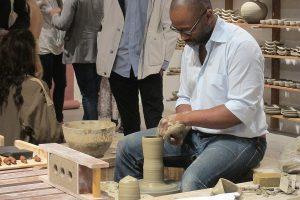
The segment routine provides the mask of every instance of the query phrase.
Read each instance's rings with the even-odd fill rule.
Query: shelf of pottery
[[[241,10],[225,9],[218,8],[214,9],[214,13],[229,23],[233,23],[245,29],[251,29],[268,28],[273,30],[297,31],[300,31],[300,19],[265,19],[269,10],[266,5],[259,1],[250,1],[245,3],[241,6]],[[263,54],[265,58],[271,58],[272,62],[277,62],[277,66],[272,66],[273,71],[280,66],[280,60],[285,62],[288,65],[296,65],[300,67],[300,45],[294,47],[285,45],[282,41],[266,41],[260,45]],[[265,80],[265,88],[272,89],[273,95],[271,92],[271,99],[275,99],[275,101],[279,102],[279,93],[274,95],[275,91],[280,91],[300,93],[300,80],[293,80],[277,79],[266,77]],[[283,119],[295,122],[300,122],[300,104],[298,108],[280,105],[266,105],[265,110],[267,114],[276,119]],[[183,41],[178,40],[177,42],[176,49],[170,62],[169,69],[166,76],[176,76],[180,75],[180,68],[181,58],[184,46],[185,45]],[[276,1],[273,1],[272,16],[280,16],[280,0]],[[177,97],[177,91],[174,90],[168,99],[168,101],[176,101]],[[276,34],[276,31],[272,37],[274,39],[280,40],[280,34]],[[275,76],[279,77],[280,69],[275,72]],[[278,7],[274,8],[274,3],[279,3]],[[227,1],[231,1],[230,5],[232,6],[232,0],[224,0]]]

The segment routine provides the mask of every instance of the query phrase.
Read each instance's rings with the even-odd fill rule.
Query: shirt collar
[[[228,30],[226,30],[226,25],[227,25],[225,21],[222,19],[218,17],[212,34],[209,40],[220,43],[225,43],[227,42],[229,37],[228,36]]]

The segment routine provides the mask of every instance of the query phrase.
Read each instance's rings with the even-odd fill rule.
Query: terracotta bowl
[[[108,120],[94,120],[88,121],[80,121],[66,122],[63,126],[63,132],[65,139],[69,146],[69,147],[79,151],[95,157],[102,157],[110,146],[112,142],[115,132],[116,124]]]

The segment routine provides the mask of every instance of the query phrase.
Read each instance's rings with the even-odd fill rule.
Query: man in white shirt
[[[182,58],[182,66],[176,113],[161,120],[157,132],[166,140],[164,144],[164,160],[166,166],[181,166],[186,168],[182,181],[181,190],[186,191],[213,187],[221,177],[237,182],[243,180],[250,170],[259,164],[265,154],[267,127],[266,120],[263,108],[264,60],[259,46],[253,37],[240,27],[225,22],[214,14],[209,0],[173,0],[171,5],[170,16],[172,23],[171,28],[180,34],[182,39],[187,43]],[[133,135],[125,138],[118,146],[115,177],[117,181],[124,176],[130,175],[138,178],[142,177],[141,165],[143,158],[141,150],[141,136],[155,134],[156,130],[147,130],[146,132]]]

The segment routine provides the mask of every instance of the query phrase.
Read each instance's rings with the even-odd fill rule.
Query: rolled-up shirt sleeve
[[[181,64],[180,85],[179,90],[177,95],[178,97],[176,104],[176,108],[177,107],[183,104],[187,104],[190,105],[190,96],[189,92],[188,87],[187,67],[187,63],[186,63],[184,58],[186,57],[186,51],[185,49],[182,55]]]
[[[241,43],[235,52],[229,57],[228,64],[228,96],[229,101],[226,102],[225,105],[228,109],[248,127],[250,126],[252,121],[255,120],[255,115],[263,97],[264,83],[264,59],[262,55],[261,51],[259,47],[255,42],[251,41],[246,41]]]

